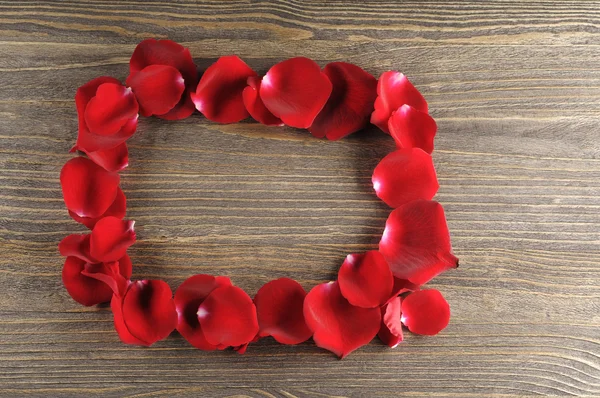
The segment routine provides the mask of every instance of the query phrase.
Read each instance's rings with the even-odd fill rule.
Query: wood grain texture
[[[546,395],[600,396],[600,2],[590,1],[433,1],[429,2],[357,1],[68,1],[0,1],[0,332],[0,396],[62,396],[357,397],[424,395],[468,397]],[[65,235],[85,230],[69,219],[63,204],[57,176],[75,139],[77,124],[73,96],[77,87],[100,74],[125,79],[129,57],[137,42],[146,37],[169,38],[189,46],[201,70],[221,55],[237,53],[261,73],[274,63],[295,54],[312,57],[322,65],[339,60],[354,62],[375,75],[392,68],[404,71],[424,94],[440,127],[434,157],[441,185],[437,199],[444,204],[461,268],[437,278],[430,285],[444,292],[454,313],[449,327],[435,338],[408,335],[404,344],[392,351],[375,341],[342,361],[309,343],[287,348],[265,338],[242,356],[232,352],[207,353],[192,349],[178,334],[147,349],[120,344],[107,308],[84,308],[73,302],[62,288],[57,243]],[[313,139],[305,132],[264,127],[250,122],[220,126],[197,116],[175,123],[145,118],[130,145],[131,166],[123,173],[123,187],[128,197],[128,216],[136,220],[139,241],[131,250],[135,278],[162,277],[175,289],[187,276],[202,272],[227,275],[252,295],[262,283],[281,275],[296,278],[307,288],[333,277],[346,253],[375,248],[389,210],[373,196],[369,182],[372,169],[394,146],[388,136],[371,129],[335,143]]]

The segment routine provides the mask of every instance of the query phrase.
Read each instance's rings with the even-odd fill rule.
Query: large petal
[[[423,112],[428,112],[428,106],[426,101],[422,95],[412,84],[404,74],[396,71],[387,71],[382,74],[379,79],[377,89],[378,98],[375,101],[375,109],[371,116],[371,123],[377,126],[386,133],[389,133],[388,124],[388,120],[393,112],[403,105],[407,104]]]
[[[263,78],[260,88],[260,96],[264,104],[272,114],[279,118],[288,126],[299,128],[310,128],[318,113],[322,110],[332,91],[332,84],[327,76],[314,61],[304,57],[296,57],[281,62],[273,66]]]
[[[281,344],[298,344],[307,340],[312,336],[312,332],[307,326],[304,319],[303,306],[306,292],[298,282],[288,278],[281,278],[269,282],[262,286],[258,291],[254,299],[257,310],[260,336],[271,336]]]
[[[369,343],[377,333],[380,327],[381,313],[379,308],[362,308],[351,305],[342,295],[337,281],[318,285],[311,290],[305,298],[304,307],[304,314],[307,325],[314,333],[313,338],[317,346],[331,351],[342,358],[358,348]]]
[[[96,94],[88,103],[86,107],[84,116],[87,127],[93,134],[103,136],[110,136],[119,132],[126,124],[129,120],[137,118],[139,107],[136,99],[131,89],[120,84],[110,83],[103,83],[98,88]]]
[[[377,95],[377,81],[372,75],[355,65],[343,62],[335,62],[327,64],[323,71],[332,83],[333,88],[330,96],[326,104],[314,121],[309,130],[315,136],[321,138],[326,136],[330,140],[336,140],[342,138],[363,128],[368,124],[370,116],[374,109],[374,102]]]
[[[427,113],[405,104],[401,106],[398,110],[394,111],[388,121],[388,127],[390,135],[394,138],[398,148],[420,148],[431,155],[434,149],[434,140],[437,130],[437,125],[434,119]]]
[[[160,115],[165,114],[175,107],[180,101],[185,89],[185,83],[183,77],[177,69],[171,66],[163,65],[149,65],[137,73],[130,76],[127,80],[127,85],[130,86],[137,99],[140,108],[140,112],[143,116]]]
[[[213,290],[219,287],[232,285],[229,278],[220,276],[216,277],[211,275],[199,274],[186,279],[179,287],[176,291],[174,299],[178,316],[177,331],[193,346],[202,350],[215,350],[217,347],[207,341],[199,322],[197,313],[200,305]]]
[[[105,217],[98,221],[91,232],[90,243],[90,250],[91,256],[101,262],[115,261],[124,256],[127,249],[136,241],[136,235],[134,231],[134,221],[128,220],[122,220],[116,217]]]
[[[89,152],[81,149],[91,160],[109,172],[118,172],[127,167],[129,162],[128,157],[128,149],[126,143],[124,142],[115,147]],[[80,150],[76,145],[71,151]]]
[[[385,156],[373,171],[372,181],[374,189],[378,197],[391,207],[395,208],[417,199],[431,200],[437,192],[439,186],[433,162],[431,156],[419,148],[409,148],[405,149],[399,149]]]
[[[382,313],[382,320],[380,329],[378,333],[378,337],[391,348],[395,348],[399,343],[403,341],[403,335],[401,319],[401,300],[399,297],[395,297],[381,309]]]
[[[449,233],[442,205],[434,201],[422,200],[417,200],[408,203],[392,211],[388,218],[379,246],[379,250],[386,259],[395,276],[402,279],[407,279],[416,284],[424,284],[443,271],[458,266],[458,259],[452,253]]]
[[[283,122],[269,111],[264,104],[259,94],[261,82],[261,78],[257,76],[252,76],[247,79],[248,86],[244,89],[242,94],[245,107],[251,116],[257,121],[262,124],[272,126],[283,126]]]
[[[94,218],[90,217],[81,217],[69,210],[69,215],[76,221],[84,225],[90,229],[93,229],[97,222],[101,219],[105,217],[111,216],[116,217],[121,219],[125,216],[126,212],[126,198],[121,188],[118,188],[116,197],[112,204],[106,211],[106,212],[99,216]]]
[[[225,346],[240,346],[254,339],[257,334],[259,329],[255,306],[250,297],[240,288],[233,286],[221,286],[212,291],[200,306],[197,313],[200,324],[207,341],[211,344]]]
[[[69,160],[63,167],[60,174],[60,179],[66,208],[81,217],[97,217],[105,213],[114,201],[116,196],[120,179],[119,174],[108,172],[90,160],[82,157],[77,157]]]
[[[99,86],[105,83],[121,84],[119,80],[115,78],[107,76],[102,76],[91,80],[77,89],[75,97],[76,109],[77,109],[79,125],[79,133],[81,134],[82,128],[88,130],[85,121],[85,112],[88,102],[94,97]]]
[[[439,291],[434,289],[428,289],[412,293],[402,300],[402,323],[407,326],[410,331],[417,334],[426,335],[436,335],[448,325],[450,317],[450,308],[448,303]]]
[[[364,308],[373,308],[378,307],[386,303],[391,294],[394,283],[394,279],[389,266],[381,254],[377,251],[369,251],[363,254],[352,254],[348,255],[340,268],[338,275],[338,282],[342,294],[352,305]]]

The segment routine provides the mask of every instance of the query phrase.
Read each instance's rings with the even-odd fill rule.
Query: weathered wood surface
[[[0,1],[0,396],[223,396],[284,397],[436,395],[445,396],[534,395],[543,394],[600,396],[600,3],[589,1],[400,2],[384,1],[211,1]],[[75,139],[77,123],[73,100],[76,87],[99,75],[126,76],[128,59],[137,42],[147,37],[170,38],[188,45],[201,69],[221,55],[237,53],[259,72],[283,58],[304,54],[323,64],[338,60],[354,62],[376,75],[392,67],[406,72],[425,95],[440,126],[435,157],[441,185],[437,199],[444,204],[461,268],[435,279],[430,285],[441,290],[450,302],[454,318],[441,335],[429,339],[410,335],[397,350],[389,350],[376,341],[341,361],[310,343],[285,348],[266,338],[242,356],[232,352],[206,353],[192,349],[177,334],[149,349],[122,345],[113,330],[109,309],[80,307],[62,289],[57,242],[64,236],[84,229],[70,220],[62,204],[58,174]],[[220,127],[197,116],[175,123],[144,119],[131,143],[131,165],[122,176],[131,218],[136,219],[139,241],[130,251],[135,264],[134,277],[164,277],[174,288],[193,273],[226,274],[252,295],[261,284],[279,275],[297,278],[306,288],[333,277],[346,253],[375,247],[389,210],[373,196],[369,182],[372,168],[394,146],[389,137],[372,129],[337,143],[325,142],[293,129],[268,128],[248,122]]]

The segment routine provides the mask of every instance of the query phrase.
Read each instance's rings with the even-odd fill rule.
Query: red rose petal
[[[91,264],[74,256],[70,256],[66,258],[62,272],[62,281],[67,291],[72,298],[79,303],[85,306],[91,306],[110,301],[113,294],[112,290],[104,283],[96,279],[86,276],[81,273],[87,266],[100,266],[103,264]]]
[[[182,96],[180,101],[173,109],[166,113],[161,115],[157,115],[158,118],[166,120],[179,120],[184,119],[192,115],[196,109],[194,104],[189,95],[193,92],[193,89],[186,89],[186,90]]]
[[[347,256],[338,273],[338,282],[342,295],[354,306],[365,308],[374,308],[383,305],[389,298],[393,288],[394,280],[391,270],[384,258],[378,251],[369,251],[363,254],[351,254]]]
[[[399,149],[385,156],[373,171],[372,182],[376,195],[391,207],[395,208],[414,200],[419,199],[431,200],[439,188],[435,170],[431,156],[419,148],[408,148],[406,149]]]
[[[394,283],[392,291],[390,298],[387,302],[388,303],[403,293],[416,291],[420,289],[420,285],[411,282],[405,279],[394,277]]]
[[[124,256],[127,249],[136,241],[136,235],[134,231],[134,221],[128,220],[122,220],[116,217],[105,217],[98,221],[91,232],[90,243],[90,252],[93,258],[103,262],[115,261]]]
[[[201,327],[208,342],[213,345],[236,346],[242,345],[252,340],[257,334],[259,329],[255,306],[250,297],[240,288],[233,286],[223,286],[217,288],[210,293],[207,298],[203,301],[198,310],[198,317]]]
[[[225,56],[219,58],[216,62],[206,69],[199,82],[195,93],[191,93],[191,98],[198,110],[208,119],[220,123],[234,123],[247,118],[249,114],[244,105],[242,93],[246,87],[248,78],[257,75],[246,63],[236,56]]]
[[[90,234],[72,234],[62,239],[58,246],[59,251],[61,255],[67,257],[71,256],[79,258],[85,262],[92,263],[97,263],[98,261],[91,256],[90,251]]]
[[[167,113],[172,109],[180,102],[182,95],[185,90],[185,83],[183,77],[177,69],[171,66],[163,65],[149,65],[137,73],[131,75],[127,80],[127,85],[131,87],[139,104],[140,112],[143,116],[160,115]]]
[[[121,188],[118,188],[116,197],[112,205],[108,208],[106,212],[100,216],[95,218],[87,217],[80,217],[72,211],[69,211],[69,215],[76,221],[84,225],[90,229],[93,229],[96,223],[102,218],[110,216],[116,217],[121,219],[125,216],[126,212],[126,198]]]
[[[121,341],[126,344],[137,345],[146,345],[148,344],[144,341],[131,334],[125,322],[123,314],[123,297],[117,295],[113,295],[111,301],[111,309],[113,313],[113,320],[115,329]]]
[[[436,335],[448,325],[450,317],[450,308],[448,303],[439,291],[434,289],[428,289],[412,293],[402,300],[402,321],[412,333],[424,335]]]
[[[399,343],[403,341],[403,335],[401,319],[401,300],[399,297],[395,297],[381,309],[382,317],[381,327],[378,333],[378,337],[391,348],[395,348]]]
[[[441,205],[435,201],[417,200],[408,203],[392,211],[388,218],[379,246],[379,250],[387,261],[394,275],[399,278],[408,280],[416,284],[424,284],[443,271],[458,266],[458,260],[452,253],[449,233],[443,209]]]
[[[199,322],[197,313],[200,305],[213,290],[219,287],[232,285],[229,278],[220,276],[216,277],[209,275],[199,274],[186,279],[179,287],[176,291],[174,300],[178,316],[177,331],[193,346],[202,350],[215,350],[217,347],[207,341],[205,337]]]
[[[381,313],[379,308],[367,309],[353,306],[345,299],[341,293],[338,282],[331,282],[318,285],[311,290],[305,298],[304,309],[304,314],[307,325],[314,333],[313,338],[317,346],[328,350],[343,358],[358,348],[369,343],[377,333],[380,327]]]
[[[84,115],[86,124],[89,130],[94,134],[104,136],[109,136],[117,133],[132,119],[136,118],[139,109],[138,104],[132,90],[120,84],[110,83],[103,83],[98,88],[95,95],[87,104]]]
[[[66,208],[81,217],[97,217],[105,213],[113,203],[116,197],[120,179],[119,174],[108,172],[90,160],[82,157],[76,157],[68,161],[63,167],[60,174],[60,179]]]
[[[334,62],[327,64],[323,71],[332,83],[333,88],[330,96],[326,104],[314,121],[309,130],[316,137],[322,138],[326,136],[329,140],[338,140],[363,128],[369,123],[370,116],[374,109],[374,102],[377,95],[377,81],[372,75],[355,65],[343,62]]]
[[[423,112],[428,112],[428,106],[426,101],[422,95],[412,84],[404,74],[396,71],[387,71],[382,74],[379,79],[377,89],[378,96],[374,103],[375,109],[371,116],[371,123],[377,126],[384,132],[389,133],[388,126],[388,120],[393,112],[403,105],[407,104]]]
[[[126,143],[123,142],[115,147],[91,152],[88,152],[83,149],[79,149],[76,145],[70,152],[74,152],[76,150],[80,150],[86,154],[93,162],[110,172],[119,172],[128,166],[128,149]]]
[[[279,118],[288,126],[299,128],[309,128],[326,103],[332,91],[332,84],[327,76],[314,61],[303,57],[296,57],[281,62],[273,66],[267,73],[262,80],[259,93],[264,104],[272,114]]]
[[[173,67],[178,70],[186,81],[186,84],[196,85],[198,73],[189,50],[176,42],[169,40],[146,39],[139,43],[136,47],[130,60],[130,76],[151,65],[165,65]]]
[[[304,319],[303,310],[304,299],[306,295],[305,291],[299,283],[289,278],[281,278],[269,282],[262,286],[258,291],[254,299],[255,306],[256,305],[260,336],[271,336],[277,341],[282,344],[298,344],[307,340],[312,336],[312,332],[307,326]]]
[[[390,135],[394,138],[398,148],[420,148],[431,155],[434,149],[434,140],[437,130],[437,125],[434,119],[427,113],[405,104],[393,113],[388,121],[388,127]]]
[[[249,114],[257,121],[262,124],[272,126],[283,126],[283,122],[277,117],[272,114],[266,107],[262,101],[259,94],[261,82],[261,78],[257,76],[252,76],[247,79],[248,86],[244,89],[242,94],[245,107]]]
[[[124,296],[122,303],[122,314],[125,325],[131,334],[143,342],[143,345],[150,346],[155,342],[166,338],[175,328],[177,324],[177,315],[174,302],[172,296],[172,292],[168,284],[160,280],[144,280],[132,283]]]
[[[125,293],[130,282],[129,280],[132,273],[132,264],[130,256],[126,255],[118,261],[94,264],[89,264],[81,272],[82,275],[100,281],[110,288],[114,294],[122,297]]]

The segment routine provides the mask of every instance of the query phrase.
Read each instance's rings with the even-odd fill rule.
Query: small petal
[[[110,301],[113,293],[109,286],[99,280],[82,275],[82,271],[88,266],[102,266],[102,264],[91,264],[74,256],[70,256],[66,258],[62,272],[62,281],[67,291],[72,298],[79,303],[85,306],[91,306]]]
[[[127,85],[131,87],[139,104],[140,112],[143,116],[160,115],[165,114],[175,107],[180,101],[185,89],[185,82],[179,71],[175,67],[164,65],[149,65],[137,73],[130,76],[127,80]]]
[[[398,296],[404,293],[408,292],[412,292],[416,291],[420,289],[420,285],[411,282],[405,279],[398,278],[394,276],[394,283],[392,291],[390,298],[387,302],[388,303],[393,300]]]
[[[93,229],[97,222],[101,219],[105,217],[111,216],[123,219],[126,213],[126,198],[121,188],[118,188],[116,197],[113,203],[107,210],[105,213],[98,217],[93,218],[91,217],[81,217],[69,210],[69,215],[76,221],[84,225],[90,229]]]
[[[358,348],[369,343],[378,332],[381,320],[381,313],[379,308],[372,308],[368,309],[353,306],[345,299],[341,293],[338,282],[330,282],[318,285],[311,290],[305,298],[304,309],[304,315],[308,326],[314,333],[313,338],[317,346],[328,350],[343,358]]]
[[[132,263],[128,255],[126,255],[117,262],[110,262],[95,264],[91,267],[87,267],[80,273],[85,276],[102,282],[112,290],[112,294],[123,297],[130,283],[130,279],[132,271]]]
[[[378,96],[375,102],[375,109],[371,116],[371,123],[377,126],[384,132],[389,133],[388,125],[388,121],[393,112],[403,105],[407,104],[423,112],[428,113],[428,107],[427,103],[420,92],[416,89],[404,74],[396,71],[387,71],[382,74],[379,79],[377,89]]]
[[[257,76],[255,72],[243,61],[238,56],[225,56],[220,58],[205,71],[200,80],[195,92],[190,95],[196,107],[207,119],[220,123],[235,123],[248,117],[249,114],[244,105],[242,93],[247,85],[247,81],[249,77]]]
[[[95,163],[110,172],[119,172],[128,166],[128,149],[126,143],[124,142],[114,147],[92,152],[88,152],[82,149],[81,150]],[[70,151],[72,152],[80,148],[75,147]]]
[[[261,82],[261,78],[257,76],[252,76],[247,79],[248,86],[244,88],[242,95],[244,104],[250,115],[257,121],[262,124],[270,126],[283,126],[283,122],[269,111],[264,104],[259,94]]]
[[[60,174],[60,179],[66,208],[81,217],[97,217],[105,213],[113,203],[116,197],[120,180],[119,174],[108,172],[90,160],[82,157],[76,157],[68,161],[63,167]]]
[[[207,298],[203,301],[198,310],[198,319],[207,341],[211,344],[215,345],[232,346],[240,346],[252,340],[257,334],[259,329],[255,306],[250,297],[240,288],[233,286],[223,286],[217,288],[210,293]]]
[[[107,136],[94,134],[85,126],[80,128],[77,140],[76,148],[86,153],[91,153],[114,148],[122,144],[132,136],[136,132],[138,120],[138,114],[127,121],[127,122],[116,134]]]
[[[436,173],[431,156],[419,148],[409,148],[407,149],[399,149],[385,156],[373,171],[372,181],[374,189],[378,197],[391,207],[395,208],[417,199],[424,199],[429,200],[433,198],[439,189]]]
[[[198,76],[197,70],[189,50],[176,42],[169,40],[164,40],[146,39],[139,43],[136,47],[130,60],[130,76],[138,72],[151,65],[165,65],[173,67],[178,70],[185,80],[187,85],[195,86],[197,82]]]
[[[103,83],[98,88],[96,94],[88,103],[85,110],[85,121],[88,128],[93,134],[104,136],[109,136],[117,133],[132,119],[136,118],[139,110],[137,102],[132,90],[120,84],[110,83]]]
[[[66,237],[59,243],[58,248],[61,255],[67,257],[71,256],[76,257],[88,263],[95,263],[99,262],[91,256],[90,251],[90,234],[71,234]]]
[[[279,118],[288,126],[299,128],[309,128],[326,103],[332,91],[332,84],[327,76],[314,61],[303,57],[296,57],[281,62],[275,65],[270,69],[262,80],[260,88],[260,96],[264,104],[272,114]]]
[[[184,92],[180,101],[173,109],[166,113],[161,115],[157,115],[158,118],[166,120],[181,120],[186,118],[192,115],[196,109],[194,104],[190,96],[194,89],[186,88],[185,92]]]
[[[445,270],[458,267],[458,260],[452,253],[449,233],[443,209],[441,205],[435,201],[418,200],[408,203],[392,211],[388,218],[378,249],[387,261],[393,273],[397,278],[406,279],[415,284],[424,284]]]
[[[374,102],[377,95],[377,81],[372,75],[355,65],[343,62],[334,62],[327,64],[323,71],[332,83],[333,88],[330,96],[326,104],[314,121],[309,130],[316,137],[322,138],[326,136],[329,140],[338,140],[363,128],[369,123],[370,116],[374,109]]]
[[[384,258],[378,251],[370,251],[363,254],[351,254],[347,256],[338,273],[338,282],[342,295],[354,306],[365,308],[374,308],[383,305],[389,298],[392,292],[394,280],[391,270]]]
[[[123,312],[123,297],[118,295],[113,295],[111,301],[111,309],[113,313],[113,320],[115,329],[121,341],[126,344],[137,345],[146,345],[148,344],[144,341],[131,334],[125,322]]]
[[[412,293],[402,300],[402,321],[412,333],[424,335],[436,335],[448,325],[450,317],[450,308],[448,303],[439,291],[434,289],[428,289]]]
[[[381,309],[382,315],[382,320],[380,329],[378,333],[378,337],[391,348],[395,348],[399,343],[403,341],[403,335],[401,319],[401,300],[399,297],[395,297]]]
[[[281,278],[269,282],[262,286],[258,291],[254,299],[257,310],[260,336],[271,336],[277,341],[282,344],[298,344],[307,340],[312,336],[312,332],[307,326],[304,319],[303,306],[306,292],[298,282],[288,278]]]
[[[394,139],[398,148],[420,148],[431,155],[434,149],[434,140],[437,130],[437,125],[434,119],[427,113],[405,104],[393,113],[388,121],[388,126],[390,134]]]
[[[93,258],[103,262],[115,261],[124,256],[127,249],[136,241],[136,235],[134,231],[134,221],[128,220],[122,220],[116,217],[105,217],[98,221],[91,232],[90,243],[90,252]]]

